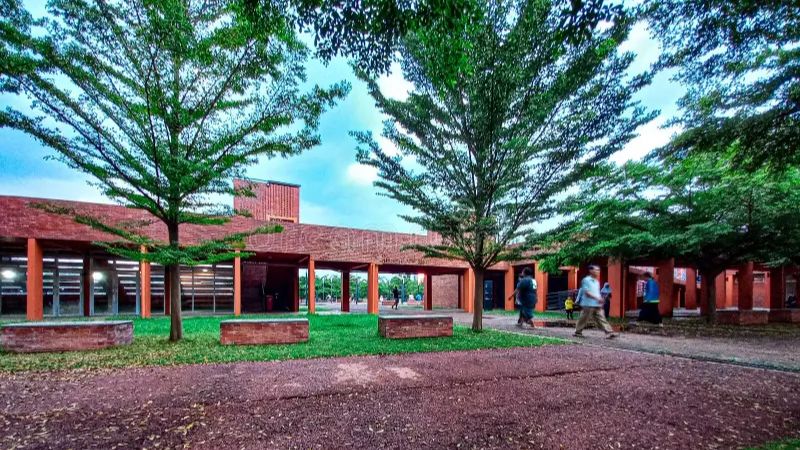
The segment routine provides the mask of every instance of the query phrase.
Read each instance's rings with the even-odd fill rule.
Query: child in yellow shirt
[[[574,305],[574,301],[572,297],[570,296],[565,300],[565,304],[564,304],[567,317],[568,320],[572,320],[573,318]]]

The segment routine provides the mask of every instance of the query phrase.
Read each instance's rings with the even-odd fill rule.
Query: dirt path
[[[734,448],[800,434],[800,379],[799,375],[567,344],[541,348],[279,362],[133,369],[105,372],[0,376],[0,448],[346,448],[552,448],[587,449],[610,448]]]
[[[511,316],[489,315],[484,319],[484,326],[496,329],[562,338],[577,342],[605,347],[692,358],[701,360],[782,370],[800,372],[800,339],[797,334],[773,335],[744,334],[735,336],[715,337],[663,336],[653,334],[621,333],[617,340],[605,340],[603,334],[590,329],[585,332],[586,338],[582,339],[573,338],[574,328],[540,328],[532,330],[526,327],[521,330],[516,327],[516,318]],[[459,312],[451,312],[455,321],[465,324],[471,324],[471,314]]]

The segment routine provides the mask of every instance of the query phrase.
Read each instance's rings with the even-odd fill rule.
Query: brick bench
[[[716,315],[716,323],[724,325],[766,325],[769,320],[769,312],[765,310],[717,310]]]
[[[220,340],[222,345],[229,345],[233,344],[240,345],[283,344],[306,342],[309,338],[309,327],[308,320],[304,318],[291,318],[279,319],[243,319],[225,320],[220,322]]]
[[[133,341],[133,321],[88,321],[86,322],[41,322],[21,323],[5,325],[0,328],[0,346],[7,351],[17,353],[50,352],[93,350],[129,344]]]
[[[424,337],[444,337],[453,335],[453,320],[451,316],[435,315],[379,315],[378,326],[380,336],[393,339],[415,338]]]

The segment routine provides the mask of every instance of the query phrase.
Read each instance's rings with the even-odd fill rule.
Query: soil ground
[[[513,448],[582,449],[621,448],[664,449],[739,448],[800,435],[800,374],[744,367],[584,345],[561,345],[536,348],[230,364],[0,375],[0,448],[185,448],[216,449],[271,448]]]

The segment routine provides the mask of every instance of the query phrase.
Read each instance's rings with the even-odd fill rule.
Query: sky
[[[309,82],[325,85],[341,80],[348,80],[353,85],[350,95],[322,117],[319,132],[323,144],[298,156],[261,161],[246,170],[249,177],[300,184],[300,221],[308,223],[398,232],[422,232],[416,226],[407,223],[397,216],[409,211],[394,200],[381,195],[372,184],[376,177],[373,169],[356,163],[356,143],[348,132],[368,130],[379,137],[384,118],[377,109],[364,84],[354,76],[346,60],[338,58],[325,65],[313,60],[308,65]],[[62,162],[50,159],[55,153],[19,131],[0,129],[0,195],[12,195],[110,203],[90,182],[87,176],[66,166]],[[665,144],[676,130],[661,128],[665,121],[676,113],[676,102],[683,92],[682,88],[669,80],[669,74],[660,73],[651,84],[636,95],[648,108],[662,111],[657,119],[639,129],[639,135],[622,151],[612,157],[617,162],[640,158],[652,149]],[[635,73],[645,70],[658,57],[658,44],[651,40],[644,24],[637,24],[622,49],[636,52],[637,58],[630,70]],[[411,87],[396,67],[390,75],[380,78],[379,84],[384,95],[403,99]],[[16,98],[0,95],[0,107],[19,106],[25,103]]]

